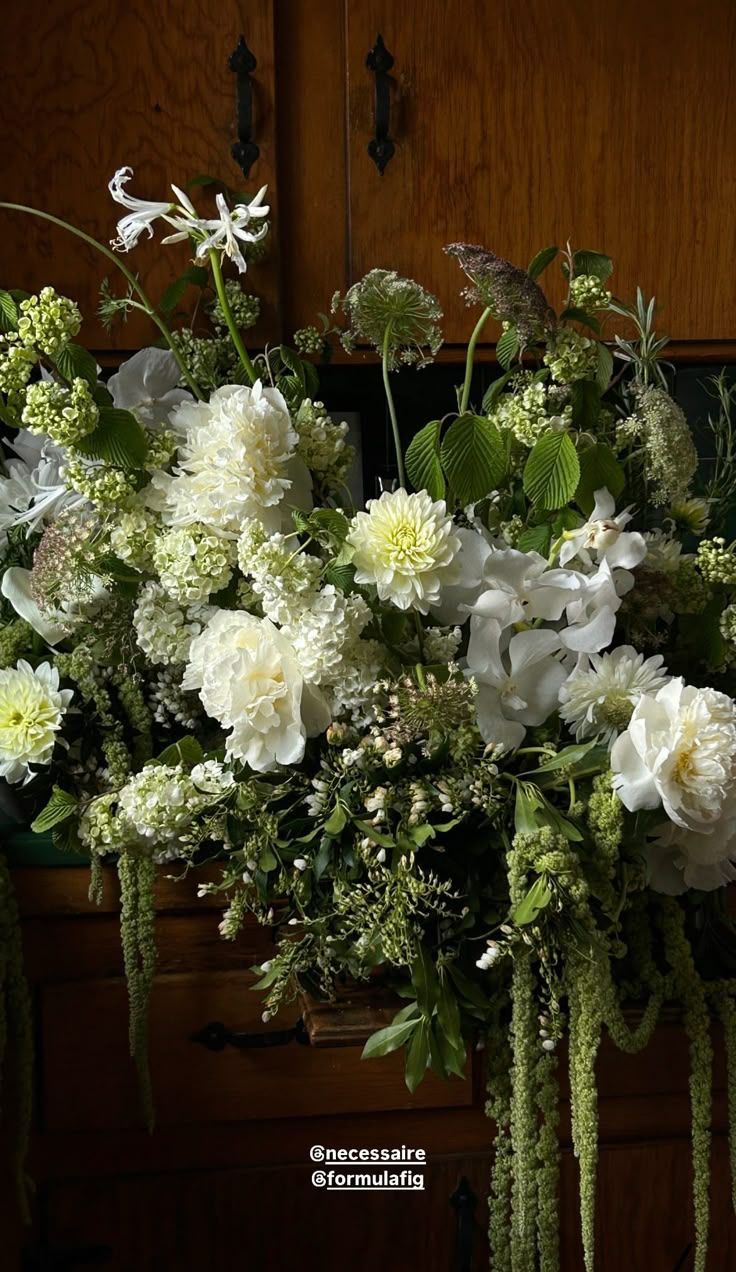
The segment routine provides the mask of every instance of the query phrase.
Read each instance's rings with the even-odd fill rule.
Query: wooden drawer
[[[362,1062],[361,1047],[317,1048],[291,1043],[285,1046],[242,1050],[231,1047],[213,1053],[191,1037],[210,1021],[221,1021],[229,1028],[253,1033],[293,1026],[300,1011],[296,1004],[265,1026],[261,1022],[262,997],[248,988],[249,976],[238,972],[161,975],[154,986],[151,1017],[150,1054],[158,1125],[168,1126],[294,1118],[386,1110],[467,1106],[472,1103],[472,1080],[446,1082],[429,1075],[412,1098],[404,1083],[404,1054]],[[130,1128],[141,1124],[134,1067],[127,1054],[127,1008],[125,984],[118,979],[50,984],[41,989],[42,1116],[46,1130],[57,1132]]]

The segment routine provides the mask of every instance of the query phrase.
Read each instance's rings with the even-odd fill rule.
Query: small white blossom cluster
[[[456,660],[457,653],[462,642],[462,629],[458,626],[452,627],[434,627],[427,629],[424,635],[424,653],[428,664],[450,664]]]
[[[55,361],[71,339],[78,334],[81,327],[81,314],[76,304],[70,299],[60,295],[48,285],[37,295],[30,296],[21,301],[17,335],[22,344],[45,355]]]
[[[185,610],[171,597],[159,583],[151,580],[141,586],[133,616],[133,625],[138,646],[153,665],[162,666],[183,664],[187,661],[192,640],[201,633],[211,611],[204,606],[194,606]]]
[[[181,668],[164,667],[159,670],[150,685],[148,700],[155,720],[165,728],[171,728],[176,723],[186,730],[194,729],[201,718],[201,709],[198,702],[191,693],[186,693],[181,686]]]
[[[194,523],[184,527],[173,527],[155,541],[152,550],[152,560],[162,586],[172,599],[183,605],[205,600],[212,594],[226,587],[232,576],[232,567],[237,551],[235,543],[212,532],[202,523]]]
[[[299,437],[297,451],[311,472],[322,474],[337,474],[344,471],[349,465],[353,453],[346,443],[349,426],[346,422],[334,423],[325,410],[322,402],[305,399],[296,414],[295,425]]]
[[[553,377],[558,383],[567,384],[589,377],[596,371],[599,344],[594,340],[584,336],[571,326],[561,326],[549,343],[543,359],[545,365],[549,367]]]
[[[152,553],[156,538],[156,521],[154,516],[143,507],[133,506],[120,511],[109,528],[109,542],[112,553],[121,560],[141,570],[149,570],[153,565]]]
[[[343,673],[342,663],[350,660],[352,648],[371,618],[370,608],[361,596],[345,596],[332,585],[326,585],[317,595],[309,609],[304,612],[284,630],[293,645],[305,679],[316,685],[328,685],[340,681]]]
[[[253,591],[259,598],[264,614],[272,621],[282,625],[295,622],[301,613],[310,606],[316,596],[322,567],[320,559],[301,551],[295,537],[276,532],[268,537],[259,521],[246,522],[238,543],[238,562],[243,575],[250,579]]]
[[[572,408],[570,404],[559,404],[558,395],[551,392],[541,380],[535,380],[530,372],[522,372],[517,379],[516,391],[502,396],[490,417],[499,428],[508,429],[523,446],[532,447],[541,435],[550,429],[558,431],[569,428],[572,421]]]

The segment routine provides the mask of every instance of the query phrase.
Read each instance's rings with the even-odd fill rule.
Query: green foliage
[[[165,748],[151,763],[163,765],[174,765],[181,764],[190,769],[203,761],[205,757],[202,747],[198,740],[190,735],[180,739]]]
[[[8,333],[17,330],[18,322],[18,307],[13,297],[8,291],[0,290],[0,333]]]
[[[180,300],[190,285],[203,289],[207,287],[209,282],[209,270],[203,266],[192,265],[184,271],[182,275],[167,287],[159,303],[159,308],[164,317],[169,320],[173,314]]]
[[[593,275],[604,285],[613,272],[613,262],[611,257],[596,251],[583,249],[574,252],[573,259],[574,277],[585,274]]]
[[[142,467],[145,461],[147,447],[146,438],[140,425],[133,414],[127,410],[103,407],[100,411],[97,426],[92,432],[76,444],[76,449],[87,456],[127,470],[133,470]]]
[[[78,801],[75,796],[54,785],[51,796],[45,807],[37,816],[31,825],[32,832],[41,834],[66,821],[74,815],[78,807]]]
[[[520,342],[518,330],[514,325],[510,325],[504,331],[498,341],[496,347],[496,356],[498,362],[507,372],[520,348]]]
[[[440,436],[442,425],[440,419],[430,422],[416,433],[406,451],[405,460],[407,473],[416,490],[426,489],[434,501],[445,497],[445,484],[440,457]]]
[[[467,504],[482,499],[498,486],[502,479],[506,468],[506,452],[498,428],[487,418],[468,413],[458,417],[450,426],[442,442],[441,453],[442,464],[452,490],[460,504]]]
[[[74,343],[67,343],[55,359],[55,365],[58,372],[69,384],[77,377],[84,379],[93,389],[97,387],[97,366],[95,358],[84,348]]]
[[[537,279],[546,268],[552,263],[559,253],[559,248],[556,246],[550,246],[541,250],[535,255],[528,268],[527,272],[532,279]]]
[[[535,444],[526,463],[523,476],[524,490],[533,504],[542,509],[552,510],[561,508],[573,498],[580,478],[580,465],[574,444],[565,431],[544,433]]]
[[[610,447],[603,443],[598,443],[582,450],[578,453],[580,468],[580,477],[574,500],[586,515],[593,511],[595,499],[595,492],[602,488],[607,488],[611,495],[617,498],[623,492],[625,485],[625,473]]]

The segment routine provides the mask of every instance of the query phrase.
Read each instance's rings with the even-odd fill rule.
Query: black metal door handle
[[[253,139],[253,91],[250,77],[257,66],[257,60],[246,44],[245,37],[241,34],[237,46],[228,61],[229,68],[236,76],[237,141],[231,147],[232,156],[247,178],[251,167],[259,156],[259,148]]]
[[[220,1021],[210,1022],[191,1036],[191,1041],[199,1043],[212,1051],[222,1051],[228,1046],[240,1049],[259,1049],[287,1045],[293,1041],[303,1045],[309,1045],[309,1038],[301,1017],[293,1028],[285,1030],[255,1033],[249,1033],[229,1029]]]
[[[395,143],[389,138],[390,120],[390,85],[389,72],[394,64],[394,57],[386,48],[382,36],[378,34],[373,48],[367,56],[366,67],[375,74],[375,134],[368,145],[368,153],[375,163],[379,173],[383,176],[386,166],[395,153]]]

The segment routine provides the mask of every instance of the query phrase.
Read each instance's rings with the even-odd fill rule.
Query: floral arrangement
[[[613,262],[600,252],[544,249],[525,271],[477,246],[448,246],[467,279],[467,302],[480,307],[456,404],[418,431],[404,452],[391,387],[398,367],[429,362],[441,343],[439,303],[417,283],[378,268],[333,301],[333,318],[251,358],[245,340],[259,303],[222,270],[228,260],[241,274],[262,255],[268,227],[264,192],[233,202],[219,189],[214,217],[203,217],[182,189],[155,203],[133,197],[126,168],[109,185],[125,212],[112,247],[96,246],[124,272],[124,291],[105,285],[100,310],[107,322],[140,308],[158,324],[162,345],[135,354],[106,382],[76,338],[82,320],[74,302],[55,293],[0,292],[0,383],[5,454],[0,490],[3,631],[0,635],[0,767],[8,810],[91,862],[94,897],[105,858],[118,863],[132,1042],[150,1112],[145,1051],[148,997],[155,966],[153,882],[159,867],[181,875],[216,860],[221,877],[200,887],[223,894],[222,937],[234,940],[248,914],[280,931],[275,957],[258,969],[266,1019],[301,988],[330,997],[343,979],[385,978],[406,1001],[392,1023],[366,1043],[367,1058],[406,1048],[406,1081],[413,1091],[428,1068],[445,1077],[465,1074],[467,1045],[484,1043],[495,1147],[489,1222],[495,1272],[558,1268],[557,1064],[560,1040],[567,1039],[586,1269],[592,1269],[597,1142],[595,1060],[603,1027],[625,1052],[646,1046],[665,1001],[680,1003],[690,1043],[697,1269],[705,1269],[708,1226],[711,1015],[723,1020],[732,1077],[736,1070],[734,955],[723,890],[736,876],[736,706],[729,691],[736,658],[736,553],[727,529],[735,491],[733,389],[719,376],[703,466],[685,416],[673,398],[653,301],[625,305],[607,290]],[[397,486],[356,511],[349,497],[347,428],[325,413],[312,360],[338,334],[346,348],[373,347],[380,357],[396,452]],[[120,256],[160,225],[191,245],[194,262],[155,308]],[[7,876],[2,874],[5,1008],[27,1018]],[[473,350],[489,317],[504,324],[496,351],[501,370],[480,401],[473,401]],[[562,312],[552,310],[538,279],[556,261],[568,291]],[[178,330],[171,321],[185,288],[199,288],[198,319]]]

